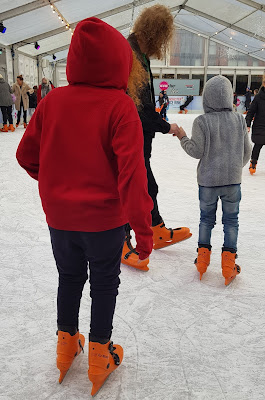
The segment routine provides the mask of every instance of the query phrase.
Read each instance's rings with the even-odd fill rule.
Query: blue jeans
[[[223,248],[232,250],[236,252],[237,250],[237,244],[239,224],[238,223],[239,206],[241,198],[241,185],[240,184],[216,187],[205,187],[199,186],[200,213],[199,239],[198,243],[200,247],[204,245],[211,246],[211,233],[216,223],[216,217],[217,205],[219,198],[221,199],[223,212],[222,221],[224,228],[224,241]]]

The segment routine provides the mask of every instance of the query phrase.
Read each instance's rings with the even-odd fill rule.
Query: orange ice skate
[[[154,248],[155,250],[163,248],[172,245],[176,243],[187,239],[191,237],[192,235],[189,228],[184,227],[176,228],[177,229],[166,228],[164,222],[152,227],[153,232],[153,236]]]
[[[149,269],[148,267],[149,259],[142,261],[139,262],[139,254],[136,250],[132,245],[130,239],[130,237],[126,237],[123,248],[122,255],[121,263],[132,267],[143,271],[148,271]]]
[[[60,371],[59,383],[63,383],[62,382],[72,363],[75,357],[78,356],[83,349],[85,342],[85,337],[78,332],[72,337],[68,332],[58,331],[57,355],[57,367]]]
[[[236,253],[232,253],[228,251],[223,251],[222,256],[222,272],[223,276],[225,279],[225,284],[226,286],[230,284],[241,271],[241,269],[239,265],[235,264],[236,257],[237,257]]]
[[[91,394],[93,396],[97,393],[111,373],[122,363],[123,357],[123,348],[120,346],[109,342],[106,344],[101,344],[97,342],[89,342],[89,367],[88,374],[89,380],[93,383]]]
[[[252,160],[251,159],[249,170],[251,175],[253,175],[256,171],[256,165],[257,163]]]
[[[201,281],[203,274],[207,271],[208,265],[209,267],[210,261],[211,251],[207,248],[203,247],[199,247],[197,251],[198,251],[198,255],[194,262],[200,275],[200,279]]]
[[[2,126],[4,127],[1,129],[0,130],[2,132],[8,132],[8,127],[6,124]]]
[[[15,126],[14,128],[13,124],[10,124],[8,127],[8,131],[14,132],[15,130]]]

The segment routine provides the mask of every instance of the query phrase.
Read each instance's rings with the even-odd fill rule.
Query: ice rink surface
[[[188,157],[180,147],[179,140],[168,135],[157,134],[153,147],[152,166],[160,188],[159,201],[161,213],[168,227],[189,226],[194,236],[190,240],[152,253],[150,264],[150,271],[146,273],[122,266],[121,284],[114,324],[113,340],[124,346],[125,356],[122,366],[114,372],[97,396],[98,400],[265,400],[265,394],[265,256],[265,208],[264,204],[265,184],[265,148],[261,153],[256,175],[250,177],[247,166],[243,172],[243,197],[241,205],[238,261],[243,271],[229,287],[225,287],[221,271],[220,257],[223,237],[220,210],[218,214],[218,224],[213,232],[213,251],[211,264],[201,283],[193,262],[196,255],[199,215],[196,176],[197,161]],[[38,195],[37,184],[18,165],[15,159],[15,152],[24,131],[21,127],[13,134],[0,133],[0,305],[1,309],[0,384],[0,398],[4,400],[84,400],[90,398],[91,386],[87,376],[87,350],[76,359],[62,384],[58,384],[59,373],[56,367],[56,306],[57,272],[51,250],[48,231]],[[89,284],[87,283],[83,295],[80,317],[80,331],[88,337],[90,308]],[[171,120],[176,121],[190,133],[195,115],[178,115]]]

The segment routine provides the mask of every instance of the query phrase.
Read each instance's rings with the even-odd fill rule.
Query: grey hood
[[[233,111],[233,92],[231,83],[225,76],[219,75],[210,79],[206,84],[203,93],[203,107],[205,113],[216,112],[225,111],[223,110],[229,111]]]

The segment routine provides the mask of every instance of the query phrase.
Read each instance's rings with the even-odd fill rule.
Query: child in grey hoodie
[[[203,105],[205,113],[194,120],[191,140],[187,137],[185,132],[181,127],[178,137],[185,152],[192,157],[200,160],[198,165],[197,176],[199,187],[199,197],[201,214],[200,218],[198,248],[198,256],[195,262],[201,279],[210,263],[211,245],[211,232],[216,222],[216,213],[218,200],[221,199],[223,215],[222,222],[224,226],[224,242],[222,252],[222,270],[226,285],[230,283],[240,271],[240,267],[235,262],[237,249],[239,205],[241,198],[241,187],[242,169],[250,159],[251,148],[246,125],[243,115],[233,112],[233,93],[230,81],[226,78],[220,75],[211,79],[206,83],[203,94]]]

